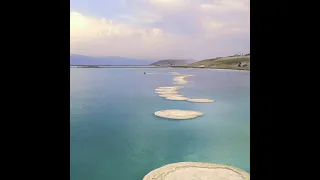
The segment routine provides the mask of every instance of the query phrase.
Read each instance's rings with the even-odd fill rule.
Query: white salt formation
[[[181,96],[170,96],[165,98],[168,100],[174,100],[179,101],[177,100],[182,101],[189,99],[188,98]]]
[[[181,89],[184,87],[180,86],[168,86],[164,87],[159,87],[156,89]]]
[[[169,86],[167,87],[160,87],[155,89],[155,93],[159,94],[160,95],[168,95],[165,97],[170,97],[176,95],[178,95],[178,90],[182,88],[183,87],[175,86]]]
[[[177,76],[179,77],[175,77],[173,80],[173,83],[176,84],[186,84],[189,82],[184,79],[186,77],[182,76]]]
[[[155,92],[155,93],[164,95],[165,94],[178,94],[178,92],[174,91],[167,92],[163,92],[159,91],[161,92]]]
[[[186,78],[194,75],[184,75],[182,76],[178,76],[173,79],[173,83],[176,84],[187,84],[188,82],[188,81],[184,79]]]
[[[250,174],[238,168],[230,166],[209,163],[191,162],[181,162],[179,163],[169,164],[161,167],[150,172],[145,176],[144,176],[143,180],[250,180]]]
[[[174,109],[170,110],[166,110],[158,111],[154,113],[156,116],[171,119],[190,119],[195,118],[199,116],[202,116],[203,114],[202,112],[186,110],[177,110]]]
[[[172,75],[180,75],[180,73],[176,72],[171,72]]]
[[[189,82],[187,81],[174,81],[173,84],[187,84]]]
[[[157,91],[154,93],[161,94],[180,94],[176,91]]]
[[[215,102],[215,100],[207,99],[194,98],[190,98],[186,100],[190,102],[205,103],[210,103]]]
[[[157,88],[156,90],[155,88],[155,91],[160,92],[164,92],[177,91],[177,89],[161,89]]]
[[[159,94],[159,97],[180,97],[184,95],[176,94]]]

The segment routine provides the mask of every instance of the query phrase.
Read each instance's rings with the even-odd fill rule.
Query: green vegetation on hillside
[[[233,57],[230,57],[214,59],[209,59],[200,61],[186,65],[188,66],[186,67],[208,68],[225,69],[229,69],[246,70],[250,70],[250,56],[237,56]]]

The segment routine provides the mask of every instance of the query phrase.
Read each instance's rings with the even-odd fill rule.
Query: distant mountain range
[[[157,61],[149,65],[162,66],[173,66],[182,65],[186,65],[191,63],[194,61],[188,60],[177,60],[170,59],[166,60],[163,60]]]
[[[74,55],[70,55],[70,65],[113,65],[117,65],[121,66],[126,65],[149,65],[155,61],[128,58],[122,57],[113,56],[101,57],[93,57],[80,55],[76,55],[72,54]]]

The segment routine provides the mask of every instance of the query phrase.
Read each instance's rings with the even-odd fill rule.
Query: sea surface
[[[208,162],[222,164],[229,164],[250,172],[250,72],[244,71],[206,69],[138,68],[70,68],[70,180],[142,180],[145,175],[152,170],[170,163],[186,161]],[[216,100],[216,103],[194,103],[182,101],[169,101],[156,95],[153,90],[160,86],[172,86],[173,75],[167,73],[176,72],[196,75],[186,78],[190,83],[182,86],[186,87],[180,91],[183,95],[193,98],[207,98]],[[203,112],[204,116],[189,120],[171,120],[155,117],[153,112],[166,109],[196,110]]]

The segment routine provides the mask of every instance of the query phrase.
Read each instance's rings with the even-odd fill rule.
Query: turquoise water
[[[184,69],[159,69],[151,68],[147,69],[135,68],[70,68],[70,170],[71,180],[142,180],[143,176],[152,170],[166,164],[184,161],[195,161],[228,164],[235,166],[250,172],[250,76],[248,72],[224,70]],[[169,101],[157,96],[154,92],[155,87],[171,85],[173,76],[165,74],[172,71],[196,75],[188,78],[189,84],[184,85],[181,93],[188,97],[199,98],[209,98],[217,101],[214,103],[195,103],[180,101]],[[152,114],[156,111],[166,109],[198,110],[204,112],[204,116],[191,120],[176,121],[158,118]],[[143,72],[158,73],[144,75]]]

